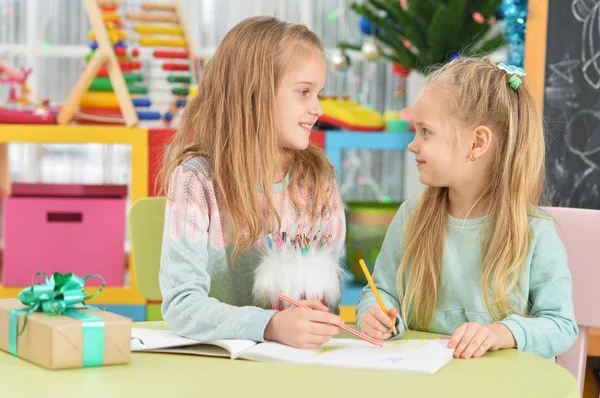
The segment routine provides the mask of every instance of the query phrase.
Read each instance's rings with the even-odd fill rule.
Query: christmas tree
[[[503,44],[504,38],[501,32],[493,32],[492,28],[496,21],[496,13],[503,0],[365,0],[361,3],[351,3],[351,9],[361,17],[361,30],[365,31],[363,22],[370,24],[373,43],[368,43],[372,46],[376,44],[381,56],[393,63],[423,73],[430,67],[444,63],[461,55],[484,56],[494,51]],[[337,46],[342,49],[362,50],[364,46],[342,42]]]

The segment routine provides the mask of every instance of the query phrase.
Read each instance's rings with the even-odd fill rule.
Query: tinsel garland
[[[527,0],[504,0],[501,10],[503,16],[508,53],[507,62],[516,66],[523,67],[524,59],[524,49],[527,14]]]

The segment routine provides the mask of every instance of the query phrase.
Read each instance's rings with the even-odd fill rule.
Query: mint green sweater
[[[529,220],[533,236],[531,249],[525,261],[525,275],[528,279],[525,285],[524,293],[529,303],[528,318],[512,314],[499,322],[509,328],[515,338],[518,350],[526,351],[551,360],[568,350],[574,343],[578,335],[578,329],[575,319],[572,295],[572,283],[565,249],[552,220],[530,216]],[[429,332],[450,335],[464,322],[493,323],[486,310],[479,284],[482,245],[481,240],[481,231],[489,217],[463,220],[448,216],[448,225],[442,260],[441,289],[438,305]],[[403,255],[403,227],[411,211],[416,207],[416,198],[403,203],[390,225],[374,268],[373,278],[387,308],[396,307],[400,313],[399,296],[396,287],[396,274]],[[359,328],[362,315],[371,306],[378,303],[367,285],[363,290],[357,308],[357,321]],[[399,316],[397,322],[398,336],[402,336],[405,326]]]

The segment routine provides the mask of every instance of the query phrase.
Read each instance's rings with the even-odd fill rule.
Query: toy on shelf
[[[398,132],[402,133],[407,132],[414,132],[414,126],[412,123],[411,116],[409,108],[405,108],[399,111],[387,111],[384,113],[384,117],[386,124],[386,131],[391,132]]]
[[[127,15],[127,21],[141,20],[155,22],[164,22],[168,24],[156,25],[149,24],[136,26],[133,31],[126,31],[124,19],[119,12],[120,0],[83,0],[93,29],[89,33],[91,53],[86,56],[88,62],[78,82],[74,88],[58,119],[59,124],[67,124],[74,119],[86,123],[124,124],[130,127],[137,125],[140,121],[162,120],[168,123],[186,103],[190,86],[196,84],[199,71],[198,65],[202,65],[202,60],[196,57],[192,50],[177,2],[166,4],[142,4],[145,13]],[[170,73],[164,77],[167,83],[178,85],[170,90],[172,97],[164,106],[159,101],[166,96],[159,92],[153,96],[152,74],[144,70],[141,60],[144,56],[144,51],[139,49],[129,49],[128,44],[136,40],[140,47],[161,46],[153,52],[154,59],[171,60],[163,63],[162,68]],[[162,37],[166,35],[178,35],[176,39]],[[159,10],[163,13],[151,12]]]
[[[132,35],[136,37],[140,47],[154,48],[150,65],[150,69],[158,69],[163,72],[156,74],[167,83],[165,90],[169,92],[172,96],[169,102],[160,104],[163,109],[162,119],[166,122],[170,122],[185,105],[190,93],[190,87],[195,86],[204,62],[195,56],[191,40],[185,25],[185,21],[177,1],[163,4],[155,3],[141,3],[141,12],[131,12],[126,14],[126,20],[134,24]],[[157,90],[157,102],[166,97],[161,90]]]
[[[348,97],[339,98],[335,97],[326,97],[320,100],[324,113],[318,120],[319,127],[326,130],[337,129],[341,129],[357,131],[381,131],[385,129],[386,124],[382,114],[362,106],[355,102],[348,99]]]
[[[162,117],[159,112],[150,110],[151,103],[150,99],[145,97],[149,90],[148,86],[141,84],[145,78],[141,71],[142,63],[136,59],[139,55],[139,49],[128,50],[127,43],[128,33],[122,29],[122,23],[118,14],[115,14],[115,7],[101,7],[102,18],[112,47],[118,61],[119,67],[123,73],[126,87],[136,111],[139,120],[158,120]],[[79,111],[76,116],[78,120],[93,121],[102,121],[104,117],[106,121],[118,120],[122,117],[119,107],[119,101],[112,86],[106,66],[102,66],[89,87],[87,93],[82,97]],[[90,61],[98,47],[97,35],[93,29],[88,35],[92,52],[86,55],[86,60]]]
[[[26,83],[27,79],[31,73],[33,69],[22,69],[19,71],[14,70],[14,68],[10,69],[5,65],[0,65],[0,81],[2,83],[10,85],[9,92],[9,97],[5,107],[25,107],[30,105],[31,101],[29,97],[30,91]],[[17,85],[20,85],[20,92],[17,96]],[[4,78],[1,77],[4,74],[8,75]]]
[[[160,120],[160,113],[151,109],[152,101],[146,96],[149,91],[148,85],[143,85],[145,77],[141,72],[142,62],[136,59],[141,55],[138,49],[129,50],[127,42],[129,35],[125,29],[121,17],[118,13],[119,3],[112,1],[108,4],[104,1],[98,1],[101,17],[113,50],[118,62],[131,102],[136,109],[136,115],[139,120]],[[96,122],[119,123],[122,117],[119,105],[119,99],[115,93],[106,67],[102,66],[89,87],[87,93],[82,97],[79,111],[76,115],[77,121]],[[94,57],[94,52],[98,50],[98,37],[94,29],[88,33],[91,52],[86,57],[87,62]]]
[[[139,120],[127,87],[115,49],[111,42],[111,38],[106,23],[107,19],[100,7],[104,7],[104,10],[118,6],[119,2],[115,0],[83,0],[89,18],[96,42],[94,51],[81,76],[71,91],[69,97],[59,113],[57,120],[60,125],[66,125],[73,120],[83,99],[94,80],[100,72],[104,72],[110,81],[114,95],[111,99],[116,99],[120,113],[120,117],[111,117],[90,115],[92,121],[124,124],[130,127],[137,125]],[[119,21],[111,20],[111,26],[118,29],[121,25]],[[119,37],[119,33],[113,31],[113,37]]]
[[[45,100],[40,102],[32,96],[31,91],[26,82],[33,69],[18,69],[0,60],[0,84],[9,84],[9,96],[6,102],[0,106],[0,123],[13,124],[55,124],[57,111],[58,110],[49,108],[49,101]]]
[[[404,120],[408,122],[410,132],[415,132],[415,128],[412,116],[412,108],[408,107],[406,107],[396,112],[394,112],[394,116],[392,118]]]

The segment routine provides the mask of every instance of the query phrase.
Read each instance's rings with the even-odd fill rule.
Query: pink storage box
[[[71,271],[79,276],[96,273],[102,275],[108,286],[123,286],[125,270],[124,238],[125,232],[125,200],[127,193],[127,186],[100,186],[33,184],[13,184],[11,195],[4,200],[4,248],[2,274],[2,285],[7,286],[27,286],[32,284],[32,276],[39,271],[49,274],[56,272],[66,273]],[[92,278],[85,285],[96,286],[100,284],[98,279]]]

